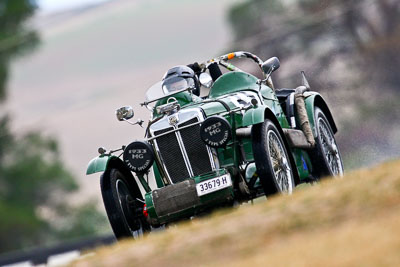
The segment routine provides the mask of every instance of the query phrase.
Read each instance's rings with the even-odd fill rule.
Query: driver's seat
[[[295,92],[295,89],[281,88],[283,89],[276,89],[275,91],[276,95],[280,102],[286,100],[286,99],[290,94]]]
[[[295,106],[294,99],[295,89],[281,88],[283,89],[276,89],[275,92],[278,99],[280,103],[288,121],[291,127],[295,127]]]

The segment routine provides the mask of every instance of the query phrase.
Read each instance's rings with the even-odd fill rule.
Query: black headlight
[[[230,141],[232,132],[231,127],[228,121],[224,118],[220,116],[213,116],[208,118],[201,124],[200,131],[200,135],[202,139],[208,146],[215,147],[224,147]]]
[[[154,161],[154,152],[152,147],[149,143],[141,141],[134,141],[127,146],[124,151],[123,156],[123,160],[127,167],[134,172],[143,173],[150,169]]]

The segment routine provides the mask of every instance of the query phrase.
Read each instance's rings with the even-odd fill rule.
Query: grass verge
[[[391,161],[373,168],[356,171],[348,174],[342,179],[327,179],[315,186],[301,188],[290,196],[277,196],[264,201],[259,201],[253,205],[244,205],[237,209],[219,211],[208,217],[184,223],[159,233],[152,234],[139,241],[127,240],[112,246],[98,249],[94,255],[73,263],[73,266],[252,266],[400,266],[400,161]]]

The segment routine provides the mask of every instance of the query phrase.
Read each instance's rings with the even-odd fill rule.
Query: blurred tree
[[[32,246],[38,244],[42,244],[49,240],[49,236],[57,234],[56,233],[46,219],[42,218],[38,211],[38,207],[45,206],[49,209],[56,210],[65,205],[62,199],[56,198],[56,194],[65,194],[78,188],[69,172],[64,168],[60,159],[56,142],[51,139],[45,139],[34,133],[28,134],[18,139],[14,139],[10,142],[11,135],[7,129],[7,123],[3,123],[1,132],[6,138],[0,141],[8,140],[7,147],[3,151],[3,156],[0,165],[0,182],[1,186],[0,197],[0,245],[0,251],[15,249],[24,246]]]
[[[38,37],[35,31],[28,28],[25,23],[28,18],[32,16],[37,6],[33,0],[0,0],[0,101],[4,100],[6,95],[6,81],[8,77],[8,69],[10,60],[17,56],[34,48],[38,43]]]
[[[238,47],[245,48],[260,54],[265,57],[276,55],[283,59],[289,58],[297,54],[304,54],[310,66],[310,71],[314,73],[314,77],[318,77],[324,69],[319,66],[327,66],[340,54],[345,54],[358,62],[354,66],[367,74],[369,81],[373,80],[381,84],[388,89],[397,88],[400,83],[400,76],[398,72],[400,65],[400,7],[399,0],[333,0],[329,1],[311,0],[294,0],[290,1],[270,0],[249,0],[235,6],[230,10],[229,18],[234,30]]]
[[[399,73],[400,65],[400,0],[248,0],[244,0],[231,8],[228,17],[235,34],[234,49],[251,51],[259,55],[264,59],[277,55],[282,63],[282,68],[274,74],[274,83],[279,87],[298,87],[300,80],[298,70],[305,70],[312,89],[322,92],[330,102],[340,128],[338,138],[345,160],[346,167],[359,167],[400,155],[400,142],[398,136],[400,126],[392,122],[400,120],[400,77]]]
[[[79,189],[71,174],[63,165],[56,140],[43,137],[37,133],[18,134],[21,136],[15,138],[9,129],[10,120],[4,113],[0,119],[0,252],[8,251],[25,247],[41,245],[60,240],[92,235],[99,232],[101,226],[106,224],[106,218],[96,210],[95,203],[89,202],[77,207],[71,207],[65,200],[66,195]],[[35,31],[29,29],[26,25],[27,19],[32,16],[36,7],[35,2],[31,0],[0,0],[0,102],[6,100],[6,85],[10,61],[14,58],[32,50],[38,43],[39,39]]]

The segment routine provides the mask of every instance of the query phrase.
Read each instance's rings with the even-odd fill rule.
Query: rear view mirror
[[[264,71],[265,75],[270,75],[273,71],[277,70],[280,66],[280,62],[278,58],[277,57],[273,57],[265,61],[262,65],[263,73]]]
[[[127,120],[132,118],[134,116],[134,112],[132,107],[130,106],[125,106],[116,110],[116,115],[118,120],[121,121]]]

